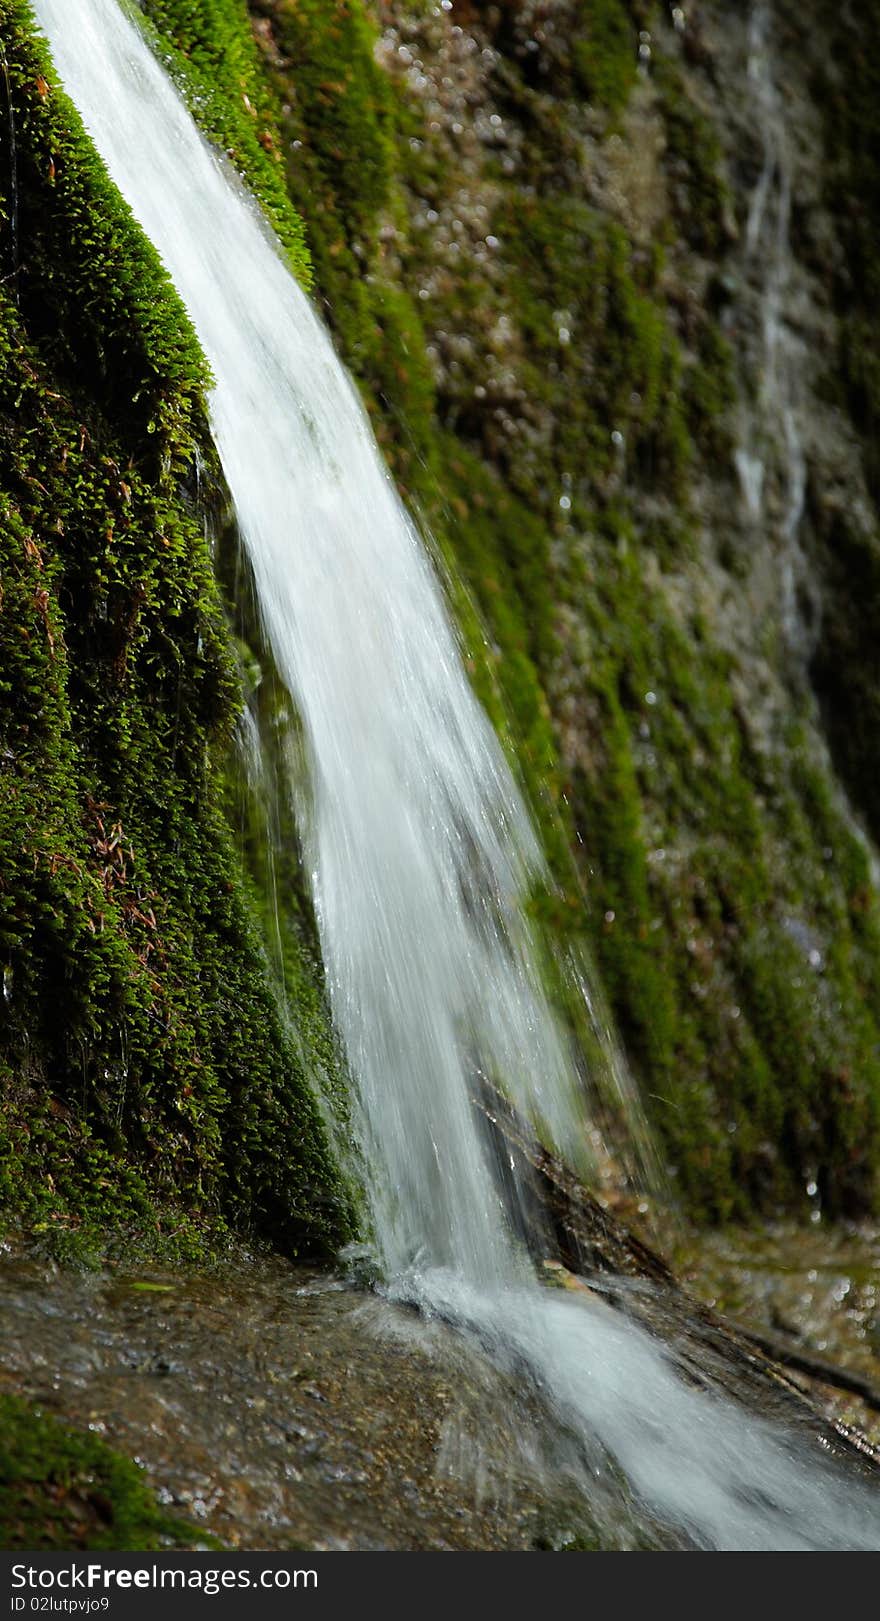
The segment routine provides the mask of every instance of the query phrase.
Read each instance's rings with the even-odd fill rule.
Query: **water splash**
[[[50,39],[57,69],[118,186],[164,260],[192,317],[216,381],[210,401],[212,427],[252,567],[266,635],[280,675],[299,707],[310,771],[310,805],[303,830],[334,1017],[358,1088],[358,1126],[390,1292],[463,1325],[498,1360],[525,1375],[596,1463],[611,1455],[638,1499],[701,1543],[719,1547],[873,1546],[880,1543],[878,1516],[867,1496],[720,1400],[684,1385],[654,1340],[598,1301],[562,1301],[536,1284],[511,1235],[470,1104],[475,1076],[497,1077],[522,1111],[540,1118],[564,1152],[582,1133],[565,1042],[544,997],[521,897],[542,867],[537,842],[500,748],[468,685],[435,575],[378,454],[364,413],[325,333],[249,199],[200,134],[133,22],[110,0],[36,0],[35,11]]]

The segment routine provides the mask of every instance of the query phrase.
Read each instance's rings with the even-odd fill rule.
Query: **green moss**
[[[694,443],[706,456],[730,458],[732,450],[731,431],[728,414],[736,399],[732,351],[716,322],[705,314],[698,327],[695,359],[684,378],[684,406],[687,428]]]
[[[719,256],[729,238],[727,215],[730,205],[729,191],[724,177],[719,137],[707,113],[688,92],[679,65],[669,56],[659,55],[654,62],[654,81],[661,98],[667,147],[666,166],[675,219],[691,246],[709,256]]]
[[[755,1207],[798,1203],[804,1179],[819,1179],[827,1209],[851,1213],[871,1203],[878,1139],[880,1084],[875,992],[877,908],[857,842],[830,796],[827,779],[795,731],[781,755],[756,759],[732,703],[725,661],[697,633],[685,636],[660,596],[647,594],[627,553],[611,586],[607,562],[602,572],[607,601],[591,609],[595,626],[588,686],[596,694],[594,751],[574,777],[571,802],[590,865],[596,950],[608,990],[688,1204],[703,1215],[748,1217]]]
[[[284,184],[284,159],[278,125],[279,109],[264,76],[259,71],[259,58],[250,30],[246,0],[132,0],[149,21],[153,40],[205,135],[228,158],[260,202],[286,252],[292,269],[304,286],[311,283],[311,269],[301,216],[292,205]]]
[[[638,37],[629,8],[619,0],[580,0],[575,7],[571,45],[573,76],[576,89],[587,98],[613,114],[623,110],[635,81],[638,56]]]
[[[561,475],[582,464],[594,491],[603,479],[612,483],[624,455],[636,477],[681,494],[690,449],[681,412],[679,351],[661,307],[637,285],[632,247],[623,230],[599,212],[561,192],[532,196],[513,192],[496,219],[496,230],[510,245],[513,277],[508,293],[529,354],[520,376],[530,403],[543,403],[554,416],[553,456]],[[519,456],[509,473],[532,500],[541,472],[525,463],[526,487]]]
[[[68,1551],[82,1549],[135,1551],[168,1548],[220,1548],[215,1538],[161,1508],[135,1465],[111,1450],[94,1435],[78,1433],[12,1395],[0,1395],[0,1545],[5,1551]]]
[[[281,111],[282,143],[288,192],[303,215],[320,295],[332,306],[353,353],[359,355],[379,350],[370,295],[356,291],[366,266],[370,232],[377,213],[387,199],[391,162],[388,88],[372,57],[373,31],[360,5],[339,0],[299,0],[297,5],[260,0],[253,8],[260,20],[265,69]],[[336,298],[343,286],[351,296]]]
[[[593,116],[609,126],[616,125],[636,80],[639,57],[639,27],[647,22],[643,0],[561,0],[551,15],[541,6],[504,5],[492,8],[487,17],[480,19],[494,47],[513,65],[529,90],[541,89],[560,99],[576,97],[588,103]]]
[[[299,722],[264,639],[252,576],[236,531],[222,528],[215,543],[216,570],[227,595],[246,698],[225,773],[226,814],[243,860],[242,878],[266,946],[270,974],[290,1039],[308,1056],[310,1071],[335,1130],[345,1135],[348,1117],[348,1078],[345,1062],[332,1028],[325,988],[318,933],[294,812],[294,793],[308,795],[307,772]]]
[[[3,598],[0,607],[0,848],[0,966],[4,975],[2,1184],[6,1216],[90,1246],[98,1229],[141,1232],[145,1246],[193,1251],[201,1231],[211,1243],[230,1225],[268,1230],[289,1247],[321,1248],[347,1230],[347,1209],[313,1094],[310,1051],[285,1028],[224,810],[226,764],[241,694],[208,545],[192,499],[200,456],[202,488],[217,480],[202,415],[205,369],[185,315],[152,249],[143,241],[84,137],[17,0],[0,6],[19,151],[21,262],[14,288],[0,294],[0,495]]]

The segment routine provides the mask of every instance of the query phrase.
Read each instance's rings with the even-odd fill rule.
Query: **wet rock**
[[[604,1483],[590,1474],[570,1439],[549,1423],[537,1399],[453,1331],[321,1274],[269,1260],[215,1276],[156,1276],[156,1282],[175,1282],[171,1296],[132,1291],[118,1274],[59,1274],[36,1263],[6,1259],[0,1268],[0,1389],[21,1392],[74,1423],[98,1430],[116,1449],[141,1460],[157,1495],[233,1546],[256,1548],[522,1549],[557,1544],[562,1525],[591,1543],[599,1536],[608,1547],[669,1540],[624,1503],[612,1470]]]

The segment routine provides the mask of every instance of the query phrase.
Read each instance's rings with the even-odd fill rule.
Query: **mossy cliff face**
[[[664,6],[593,3],[362,7],[354,0],[253,0],[254,30],[279,102],[290,193],[306,222],[318,290],[406,496],[426,520],[447,563],[474,680],[495,719],[517,739],[519,765],[540,819],[560,892],[547,915],[564,934],[586,925],[631,1059],[684,1198],[695,1211],[722,1217],[781,1207],[857,1213],[876,1200],[880,939],[871,852],[834,774],[812,677],[830,714],[830,671],[837,670],[835,758],[859,757],[865,722],[845,713],[836,650],[843,636],[866,704],[874,699],[859,612],[847,618],[847,563],[827,518],[819,541],[812,494],[834,457],[841,489],[863,489],[862,452],[852,425],[806,440],[808,507],[802,544],[812,597],[837,577],[826,625],[805,656],[786,623],[781,447],[767,448],[767,510],[756,528],[733,467],[744,412],[759,389],[749,331],[764,295],[759,267],[744,268],[747,212],[762,163],[760,120],[745,58],[751,7],[690,8],[684,29]],[[821,181],[830,160],[805,62],[823,59],[823,16],[797,21],[786,6],[770,8],[776,72],[806,109],[798,186],[812,164],[811,190],[793,212],[792,253],[803,253],[803,207],[814,209],[810,313],[836,373],[836,317],[821,256],[838,231]],[[815,367],[807,370],[805,416],[823,392]],[[845,215],[860,183],[848,169],[837,204]],[[873,541],[860,545],[869,602]]]
[[[141,10],[204,126],[263,198],[301,280],[312,279],[402,490],[435,538],[475,685],[520,765],[558,887],[540,909],[556,939],[588,937],[674,1177],[692,1210],[716,1218],[785,1206],[859,1212],[875,1203],[880,1123],[880,930],[871,861],[825,743],[860,810],[876,818],[864,750],[877,691],[868,654],[877,544],[864,331],[871,329],[870,242],[848,255],[852,320],[839,318],[838,230],[856,231],[873,69],[859,39],[818,0],[809,20],[774,6],[780,75],[796,87],[806,170],[829,184],[792,215],[792,249],[804,263],[803,298],[828,359],[804,383],[824,427],[807,442],[806,569],[827,609],[804,650],[791,647],[782,612],[780,517],[748,522],[734,470],[734,446],[756,385],[750,329],[763,292],[745,259],[746,215],[762,160],[744,53],[750,7],[689,7],[686,28],[648,0],[568,0],[440,7],[382,0],[145,0]],[[112,1205],[159,1234],[163,1200],[312,1243],[345,1226],[306,1072],[336,1064],[286,814],[264,780],[230,790],[229,741],[243,698],[197,509],[221,498],[203,436],[201,363],[161,271],[100,174],[14,0],[0,0],[18,160],[4,159],[4,601],[4,938],[9,1198],[41,1222],[110,1221]],[[281,851],[295,907],[282,921],[277,959],[300,1044],[287,1039],[255,919],[273,927]],[[824,134],[820,107],[834,104],[823,42],[829,28],[860,92]],[[251,714],[276,734],[280,700],[243,646]],[[233,569],[222,568],[239,638],[265,659]],[[267,797],[278,822],[267,847],[262,815]],[[194,477],[198,445],[206,458],[200,498]]]
[[[2,515],[0,818],[0,964],[2,968],[0,1187],[4,1209],[56,1243],[81,1249],[113,1233],[138,1246],[188,1253],[232,1224],[311,1251],[336,1241],[346,1228],[345,1208],[310,1085],[308,1044],[289,1035],[272,990],[249,892],[225,815],[227,758],[242,694],[195,491],[213,476],[203,414],[204,366],[185,317],[161,267],[112,189],[57,84],[22,3],[2,0],[0,26],[4,46],[3,277],[0,293],[0,508]]]

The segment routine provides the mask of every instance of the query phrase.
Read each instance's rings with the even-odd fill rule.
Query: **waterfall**
[[[59,73],[113,178],[161,255],[188,309],[212,370],[211,425],[252,567],[264,626],[278,669],[301,715],[310,772],[310,802],[303,829],[332,1009],[356,1085],[356,1124],[370,1177],[373,1220],[391,1291],[477,1335],[489,1354],[533,1382],[557,1421],[579,1437],[592,1472],[622,1471],[636,1500],[703,1546],[738,1548],[880,1545],[880,1521],[867,1494],[764,1423],[681,1381],[657,1342],[595,1297],[556,1294],[537,1283],[510,1232],[470,1101],[479,1073],[500,1080],[520,1110],[540,1120],[564,1152],[580,1130],[564,1040],[544,997],[521,897],[541,867],[537,841],[493,732],[470,690],[434,572],[378,454],[364,412],[322,326],[292,277],[253,202],[204,140],[135,24],[113,0],[35,0]]]

